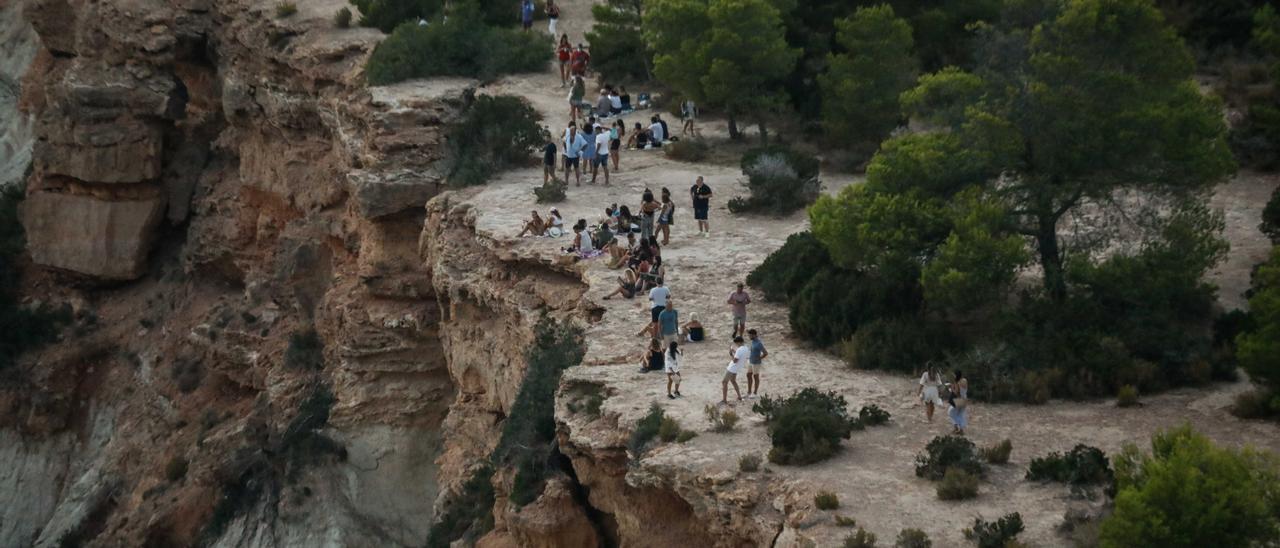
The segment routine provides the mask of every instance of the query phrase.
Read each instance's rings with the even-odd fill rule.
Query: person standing
[[[704,237],[709,236],[709,224],[708,220],[709,206],[709,202],[713,195],[711,187],[705,183],[703,176],[698,176],[695,183],[690,190],[695,220],[697,221],[699,234]]]
[[[645,189],[642,195],[641,212],[641,240],[651,240],[654,236],[654,229],[656,212],[660,209],[660,204],[655,200],[651,190]]]
[[[548,27],[550,35],[554,38],[557,31],[557,25],[560,14],[560,10],[553,0],[547,0],[545,8],[545,12],[549,20]]]
[[[535,8],[534,4],[532,0],[523,0],[521,8],[521,18],[524,31],[529,31],[532,25]]]
[[[588,171],[592,169],[593,164],[595,157],[595,122],[592,116],[583,126],[581,133],[585,143],[581,155],[584,171]]]
[[[732,335],[737,336],[743,336],[746,330],[745,325],[747,314],[746,306],[752,301],[747,291],[746,293],[744,284],[738,283],[736,291],[730,294],[727,301],[731,306],[734,330]]]
[[[568,100],[570,107],[569,116],[571,120],[575,121],[581,117],[581,107],[583,99],[585,95],[585,83],[582,76],[574,75],[571,88],[569,93]]]
[[[569,63],[572,53],[572,47],[569,41],[567,34],[563,34],[557,47],[556,53],[559,64],[560,74],[562,82],[562,88],[568,86],[569,76]]]
[[[577,132],[576,122],[571,121],[565,133],[563,153],[564,161],[565,179],[567,183],[570,168],[572,167],[576,181],[576,186],[580,186],[581,177],[580,164],[580,153],[587,145],[586,140]]]
[[[948,413],[953,423],[953,433],[963,436],[967,427],[968,421],[968,399],[967,395],[968,385],[967,379],[963,375],[958,369],[955,373],[954,381],[951,387],[949,403],[950,407]]]
[[[665,187],[661,189],[661,208],[659,211],[657,220],[658,224],[657,230],[662,236],[662,245],[669,245],[670,228],[674,221],[674,213],[675,205],[671,198],[669,189]]]
[[[590,54],[581,42],[571,56],[571,71],[574,76],[585,76],[590,58]]]
[[[682,357],[682,351],[679,350],[677,342],[671,341],[668,345],[665,360],[665,370],[668,379],[667,386],[668,398],[671,399],[681,396],[679,389],[681,381],[680,368],[680,361]],[[674,383],[674,393],[672,391]]]
[[[609,159],[612,136],[611,132],[602,127],[597,130],[594,139],[595,154],[592,164],[592,184],[595,184],[599,170],[603,169],[605,177],[605,184],[607,187],[610,183]]]
[[[550,131],[546,131],[547,136],[543,151],[544,151],[544,186],[550,181],[556,180],[555,173],[556,173],[557,147]]]
[[[940,401],[940,388],[942,384],[942,379],[936,368],[932,366],[928,366],[920,379],[918,392],[917,396],[922,399],[925,406],[927,421],[931,422],[934,414],[937,403]]]
[[[753,398],[758,397],[758,392],[760,384],[760,374],[762,370],[764,359],[768,357],[768,352],[758,335],[757,330],[752,329],[747,332],[750,341],[748,362],[747,369],[748,391],[748,398]]]
[[[614,122],[610,131],[610,156],[612,160],[614,173],[619,170],[620,154],[622,139],[625,135],[625,123],[621,118]]]
[[[726,368],[726,372],[722,380],[722,400],[721,404],[728,404],[727,395],[728,386],[732,383],[739,402],[743,399],[738,385],[736,381],[737,376],[745,366],[749,358],[749,350],[743,343],[743,337],[735,337],[733,341],[735,346],[730,348],[730,354],[731,360]]]
[[[658,319],[659,327],[659,335],[665,345],[676,342],[678,338],[679,326],[679,321],[678,312],[674,307],[674,302],[669,298],[663,311],[659,315]]]
[[[638,335],[643,336],[647,334],[652,338],[658,338],[658,323],[660,314],[665,310],[670,296],[669,288],[665,287],[663,278],[659,277],[655,281],[655,286],[649,290],[650,312],[650,321],[646,326]]]
[[[696,103],[692,100],[687,98],[681,105],[681,114],[683,121],[682,136],[687,136],[697,137],[695,125],[696,115]]]

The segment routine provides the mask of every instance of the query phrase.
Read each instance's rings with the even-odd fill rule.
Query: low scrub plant
[[[959,468],[952,467],[947,469],[942,479],[936,486],[936,494],[940,500],[963,500],[977,497],[979,486],[979,481],[978,477]]]
[[[346,7],[343,7],[336,12],[334,18],[334,23],[337,28],[349,28],[352,21],[353,15],[350,9]]]
[[[739,458],[739,469],[743,472],[750,473],[758,471],[762,462],[761,458],[758,454],[753,453],[744,455]]]
[[[296,14],[298,11],[296,4],[289,2],[285,2],[276,5],[275,12],[277,18],[286,18]]]
[[[860,527],[855,533],[845,538],[843,544],[843,548],[874,548],[876,545],[877,536]]]
[[[832,510],[840,508],[840,503],[837,495],[828,491],[820,491],[814,498],[814,503],[817,508],[821,510]]]
[[[1124,408],[1139,406],[1140,403],[1137,388],[1131,385],[1124,385],[1118,390],[1117,397],[1117,406]]]
[[[823,461],[838,452],[840,440],[849,438],[853,429],[844,398],[835,392],[822,392],[813,388],[805,388],[785,398],[764,397],[753,406],[753,411],[764,415],[773,447],[769,454],[770,461],[779,464],[803,465]]]
[[[861,408],[859,412],[859,419],[860,423],[866,426],[876,426],[886,424],[890,418],[890,413],[884,410],[877,405],[870,404]]]
[[[699,162],[707,158],[710,152],[710,146],[704,141],[700,139],[688,139],[668,144],[663,147],[667,157],[675,160],[687,162]]]
[[[983,467],[977,456],[977,452],[973,442],[964,437],[955,435],[934,437],[926,447],[924,452],[916,456],[915,472],[917,476],[935,481],[942,480],[949,469],[956,469],[980,477],[983,473]]]
[[[993,522],[986,521],[981,518],[975,518],[973,527],[964,531],[966,538],[976,543],[979,548],[1006,548],[1025,529],[1020,513],[1015,512],[1001,517]]]
[[[718,406],[713,404],[709,404],[704,407],[704,414],[711,427],[711,431],[719,433],[723,433],[733,431],[737,423],[740,419],[736,412],[731,409],[722,409]]]
[[[1079,444],[1065,454],[1054,452],[1042,457],[1033,459],[1026,475],[1026,480],[1039,481],[1051,481],[1076,485],[1110,484],[1113,479],[1113,472],[1108,459],[1103,451],[1095,447]]]
[[[993,445],[982,448],[980,452],[984,460],[990,464],[1006,464],[1009,460],[1012,449],[1012,443],[1008,438],[1001,442]]]
[[[567,180],[561,180],[552,178],[544,183],[544,184],[533,189],[537,203],[559,203],[564,201],[567,196]]]
[[[426,544],[427,548],[446,548],[459,539],[477,539],[494,526],[493,510],[495,493],[492,483],[494,468],[486,463],[475,471],[459,490],[445,499],[437,522],[433,524],[429,530]]]
[[[736,213],[757,212],[782,216],[803,208],[813,203],[821,192],[822,184],[818,176],[819,162],[815,157],[784,147],[770,147],[749,151],[742,159],[742,169],[746,180],[742,183],[750,195],[732,198],[727,204],[730,211]]]
[[[663,409],[653,402],[650,407],[648,414],[639,421],[628,442],[628,448],[635,458],[642,455],[647,445],[654,437],[658,436],[665,415]]]
[[[839,515],[834,516],[834,521],[837,526],[849,528],[856,527],[857,523],[855,519],[845,516]]]
[[[416,23],[419,19],[430,20],[439,13],[443,6],[443,0],[351,0],[352,4],[358,8],[361,14],[360,25],[367,27],[375,27],[386,33],[391,33],[400,23],[411,22]]]
[[[546,135],[539,124],[540,116],[535,109],[524,100],[513,96],[494,96],[483,95],[474,98],[465,109],[460,120],[446,128],[446,174],[449,184],[455,186],[469,186],[483,184],[500,170],[526,163],[535,149],[545,143]]]
[[[678,438],[682,430],[678,421],[672,417],[664,415],[661,420],[658,431],[658,437],[664,442],[673,442]]]
[[[1239,394],[1235,399],[1231,408],[1231,413],[1239,418],[1250,419],[1260,419],[1280,416],[1280,395],[1276,395],[1264,388],[1257,388]]]
[[[675,439],[676,442],[682,444],[687,442],[698,436],[697,432],[690,430],[681,430]]]
[[[923,530],[909,528],[901,530],[894,545],[894,548],[932,548],[932,542],[928,536]]]

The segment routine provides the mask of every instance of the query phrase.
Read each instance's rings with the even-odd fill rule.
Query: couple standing
[[[934,414],[935,406],[942,404],[941,391],[946,387],[947,393],[948,415],[953,424],[953,433],[964,436],[968,421],[968,382],[960,370],[955,371],[954,381],[950,384],[944,383],[942,374],[934,367],[928,367],[919,381],[918,397],[922,399],[925,405],[927,420],[931,422]]]
[[[734,347],[729,350],[731,360],[727,367],[726,372],[722,380],[722,404],[728,404],[727,395],[728,387],[731,383],[739,400],[743,399],[736,379],[738,374],[745,368],[747,372],[748,388],[748,398],[757,397],[760,383],[760,373],[763,367],[763,360],[768,357],[768,353],[754,328],[746,331],[751,343],[745,345],[742,336],[735,336],[734,341]]]

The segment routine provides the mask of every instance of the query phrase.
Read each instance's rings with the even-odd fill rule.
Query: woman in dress
[[[614,172],[618,171],[619,167],[622,139],[626,137],[625,124],[623,120],[619,119],[614,122],[611,130],[610,153]]]
[[[681,380],[680,369],[680,361],[683,352],[679,350],[677,342],[673,341],[669,343],[669,347],[665,355],[665,371],[667,374],[667,388],[668,398],[671,399],[681,396],[679,389]],[[672,391],[674,383],[674,393]]]
[[[660,205],[654,198],[653,194],[649,189],[645,189],[642,195],[641,212],[641,240],[652,238],[654,234],[656,212],[660,209]]]
[[[953,423],[953,433],[964,436],[968,421],[968,399],[967,395],[968,385],[967,380],[958,369],[955,373],[955,379],[951,386],[951,396],[949,402],[950,406],[948,413]]]
[[[661,208],[658,215],[658,231],[662,236],[662,245],[669,245],[670,228],[674,221],[674,213],[675,205],[671,198],[669,189],[665,187],[661,189]]]
[[[576,120],[582,115],[580,110],[582,101],[585,95],[585,82],[581,76],[574,76],[572,86],[568,98],[570,106],[569,116],[570,120]]]
[[[936,405],[940,400],[940,388],[942,384],[942,379],[936,368],[929,365],[920,380],[917,396],[924,402],[927,420],[931,422],[934,414]]]
[[[562,88],[567,85],[569,77],[569,63],[572,52],[572,47],[569,41],[567,34],[563,34],[557,47],[556,54],[559,62],[560,74],[562,82]]]

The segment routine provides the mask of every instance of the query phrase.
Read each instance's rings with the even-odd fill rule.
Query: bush
[[[876,536],[860,527],[854,534],[845,538],[843,544],[843,548],[874,548],[876,544]]]
[[[429,20],[439,13],[443,4],[443,0],[350,0],[361,12],[360,26],[375,27],[385,33],[389,33],[402,23],[416,23],[420,18]]]
[[[920,364],[941,358],[949,343],[949,335],[945,329],[922,318],[904,317],[905,318],[878,319],[860,327],[853,335],[850,355],[845,356],[851,366],[861,369],[877,369],[901,371],[911,371]]]
[[[697,432],[690,430],[682,430],[677,436],[675,441],[682,444],[687,442],[698,436]]]
[[[950,469],[954,468],[974,476],[982,476],[983,468],[976,455],[976,450],[973,442],[961,436],[953,435],[935,437],[926,447],[924,452],[917,455],[915,472],[917,476],[936,481],[943,479],[946,472]]]
[[[544,130],[537,124],[541,116],[523,99],[510,96],[479,96],[464,111],[461,119],[446,130],[448,137],[446,145],[447,177],[450,184],[456,186],[471,186],[485,183],[496,171],[527,162],[530,153],[545,142]]]
[[[739,460],[739,469],[743,472],[750,473],[758,471],[762,462],[760,455],[754,454],[743,455]]]
[[[443,76],[460,76],[488,80],[505,74],[538,72],[546,69],[553,50],[546,34],[538,32],[523,32],[517,29],[489,27],[481,21],[473,3],[465,2],[460,4],[455,2],[455,8],[446,21],[421,26],[414,22],[406,22],[396,26],[390,36],[377,45],[366,66],[366,75],[370,85],[381,86],[415,78]],[[502,131],[504,127],[496,126],[489,131]]]
[[[334,18],[334,23],[337,28],[349,28],[352,20],[353,15],[349,8],[343,7],[336,12]]]
[[[286,18],[296,14],[298,10],[296,4],[289,2],[285,2],[277,5],[275,9],[276,18]]]
[[[767,300],[785,302],[801,290],[817,271],[831,266],[830,258],[822,244],[809,231],[789,235],[783,246],[768,256],[763,263],[749,274],[746,281],[749,285],[760,290]]]
[[[1280,414],[1280,397],[1265,389],[1260,388],[1247,391],[1237,395],[1231,408],[1231,412],[1234,416],[1245,419],[1259,419],[1273,417]]]
[[[1280,187],[1277,187],[1273,192],[1262,213],[1262,222],[1259,229],[1270,238],[1273,244],[1280,244]]]
[[[748,197],[735,197],[727,203],[729,210],[734,213],[759,212],[782,216],[803,208],[813,203],[821,192],[822,185],[818,175],[818,161],[815,157],[784,147],[769,147],[750,151],[742,159],[742,169],[746,179],[743,185],[749,193]]]
[[[526,454],[519,460],[509,496],[509,500],[518,507],[522,507],[536,500],[541,494],[544,488],[544,483],[546,475],[546,464],[540,461],[532,454]]]
[[[1008,439],[1006,439],[997,444],[983,448],[980,451],[983,458],[988,464],[1007,464],[1012,450],[1012,442]]]
[[[1241,366],[1255,383],[1273,394],[1280,394],[1280,245],[1272,249],[1269,260],[1258,267],[1253,276],[1253,294],[1249,297],[1250,313],[1253,325],[1236,337],[1236,355]]]
[[[1101,541],[1104,546],[1264,546],[1280,537],[1280,467],[1274,456],[1249,449],[1222,449],[1187,426],[1156,433],[1152,438],[1150,455],[1141,454],[1135,446],[1127,446],[1117,459],[1115,510],[1101,525]]]
[[[947,469],[942,479],[936,486],[936,494],[940,500],[963,500],[977,497],[979,486],[979,481],[978,477],[960,469],[952,467]]]
[[[165,478],[170,482],[177,482],[183,479],[187,475],[189,465],[188,460],[180,456],[175,456],[168,461],[165,468]]]
[[[814,503],[817,508],[821,510],[831,510],[838,509],[840,505],[837,495],[827,491],[820,491],[814,498]]]
[[[840,440],[850,438],[852,429],[845,399],[833,391],[824,393],[812,388],[805,388],[784,399],[766,396],[753,406],[753,411],[765,416],[772,443],[769,459],[773,463],[802,465],[823,461],[836,453]]]
[[[1065,454],[1054,452],[1040,458],[1033,459],[1026,475],[1026,480],[1037,481],[1053,481],[1075,485],[1110,484],[1113,480],[1113,473],[1109,461],[1104,452],[1097,448],[1080,444]]]
[[[973,528],[965,530],[965,536],[976,543],[979,548],[1005,548],[1025,529],[1019,513],[1015,512],[1004,516],[993,522],[988,522],[980,518],[975,518]]]
[[[730,409],[721,410],[719,407],[713,404],[709,404],[704,407],[704,414],[711,425],[711,431],[719,433],[723,433],[732,431],[739,420],[737,413]]]
[[[664,415],[661,420],[658,431],[658,437],[664,442],[671,442],[676,440],[681,434],[681,427],[676,419]]]
[[[323,369],[324,363],[324,358],[323,354],[324,346],[317,333],[313,328],[292,333],[285,353],[284,360],[286,366],[296,369],[317,371]]]
[[[1121,387],[1117,395],[1117,405],[1122,408],[1133,407],[1139,405],[1138,391],[1134,386],[1125,384]]]
[[[687,162],[699,162],[705,159],[709,155],[711,147],[704,141],[700,139],[687,139],[664,145],[665,154],[670,159]]]
[[[838,515],[834,516],[834,520],[837,526],[850,528],[854,527],[858,524],[855,519],[849,517]]]
[[[492,484],[494,469],[487,464],[478,469],[463,485],[459,491],[445,499],[438,520],[429,530],[426,546],[430,548],[448,548],[451,543],[464,537],[474,539],[493,528],[493,508],[495,500],[495,493]]]
[[[533,189],[537,203],[558,203],[562,202],[566,199],[568,185],[566,180],[553,179],[549,180],[542,185]]]
[[[859,419],[860,423],[866,426],[876,426],[886,424],[890,418],[889,412],[885,411],[875,404],[871,404],[861,408],[859,412]]]
[[[628,442],[628,448],[635,458],[637,458],[642,455],[649,441],[658,435],[665,415],[663,410],[654,402],[650,407],[649,413],[639,421]]]
[[[900,531],[894,546],[896,548],[932,548],[932,543],[927,534],[921,530],[908,528]]]

